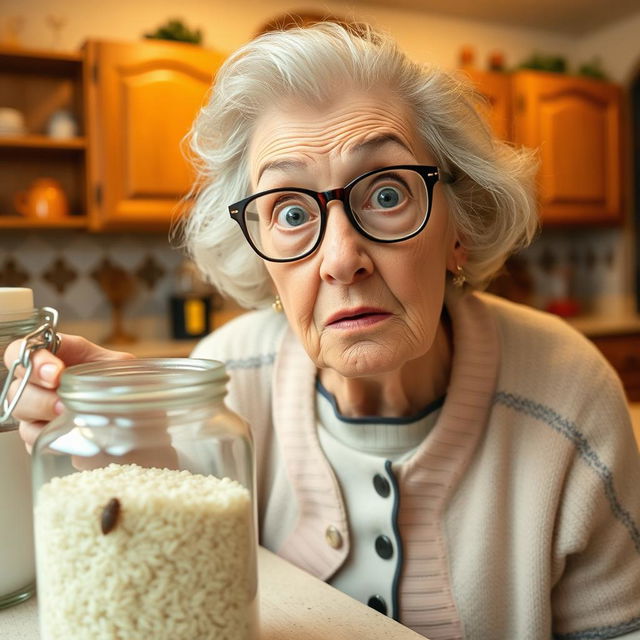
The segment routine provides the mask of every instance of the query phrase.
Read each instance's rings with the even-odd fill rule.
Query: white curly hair
[[[314,102],[330,99],[336,85],[378,91],[382,87],[404,101],[413,111],[420,136],[441,169],[454,177],[453,183],[442,185],[448,202],[450,215],[468,255],[465,270],[469,287],[483,288],[500,269],[509,255],[530,243],[538,227],[534,185],[537,162],[531,150],[518,149],[495,138],[481,113],[478,94],[466,79],[433,66],[424,66],[409,60],[392,39],[362,24],[350,27],[327,22],[308,27],[266,33],[243,46],[228,58],[218,72],[206,105],[201,110],[187,139],[199,177],[190,197],[190,211],[181,224],[184,246],[205,276],[222,294],[230,297],[246,308],[259,307],[272,303],[273,293],[263,261],[250,248],[236,222],[229,218],[228,205],[251,194],[247,153],[255,122],[265,106],[291,97]]]

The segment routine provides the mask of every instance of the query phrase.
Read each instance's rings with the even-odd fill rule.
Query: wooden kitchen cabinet
[[[135,43],[89,41],[79,53],[0,48],[0,106],[18,109],[25,115],[27,130],[24,135],[0,138],[0,228],[40,228],[47,227],[88,228],[94,231],[125,229],[166,229],[193,181],[191,169],[183,154],[182,142],[204,100],[223,58],[219,53],[188,44],[146,40]],[[70,203],[71,215],[65,220],[45,221],[20,216],[13,205],[15,192],[25,190],[37,177],[53,177],[61,183]],[[55,111],[64,108],[72,112],[78,124],[79,136],[66,140],[55,140],[45,135],[48,120]]]
[[[512,74],[513,113],[513,141],[539,150],[541,164],[538,179],[538,192],[542,221],[547,224],[613,223],[622,221],[621,191],[621,92],[618,86],[587,78],[532,71],[523,71]]]
[[[484,71],[473,69],[468,69],[464,71],[484,100],[484,112],[494,133],[501,139],[508,140],[512,138],[512,112],[511,79],[510,73]]]
[[[621,334],[597,336],[590,338],[606,357],[619,374],[624,385],[628,398],[632,402],[640,402],[640,333]]]
[[[87,199],[86,188],[86,162],[87,140],[85,134],[85,107],[83,95],[83,57],[79,54],[53,51],[0,47],[0,106],[18,110],[24,118],[25,130],[18,135],[0,135],[0,228],[55,227],[80,228],[86,226]],[[16,193],[26,190],[36,178],[51,177],[60,183],[69,202],[70,214],[66,219],[52,221],[24,217],[19,214],[14,203]],[[50,118],[58,110],[70,111],[78,127],[77,137],[58,140],[47,135]]]
[[[183,155],[182,142],[205,98],[216,72],[223,60],[222,55],[193,45],[146,40],[138,43],[123,43],[92,41],[86,44],[86,75],[89,137],[91,141],[88,164],[90,227],[95,230],[133,228],[166,228],[177,211],[181,199],[189,191],[194,177],[188,162]]]
[[[479,92],[486,100],[489,122],[498,137],[539,151],[538,197],[541,220],[547,225],[622,223],[621,110],[621,90],[617,85],[582,77],[535,71],[521,71],[510,74],[472,70],[465,70]]]

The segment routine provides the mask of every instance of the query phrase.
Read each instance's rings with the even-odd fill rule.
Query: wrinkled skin
[[[407,415],[419,410],[445,391],[450,372],[451,350],[447,329],[441,319],[447,269],[453,272],[464,263],[464,253],[451,225],[441,184],[436,184],[430,221],[422,234],[398,244],[375,243],[361,236],[351,225],[340,201],[330,202],[327,231],[320,247],[313,255],[293,263],[267,263],[267,269],[292,327],[318,368],[323,384],[335,395],[342,413],[349,415]],[[262,113],[249,152],[253,192],[280,187],[303,187],[318,191],[340,187],[369,170],[397,164],[436,164],[433,157],[420,141],[409,110],[395,98],[351,92],[327,104],[310,106],[294,101],[283,102]],[[353,311],[366,309],[357,319],[334,320]]]

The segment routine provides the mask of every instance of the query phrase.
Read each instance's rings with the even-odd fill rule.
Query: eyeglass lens
[[[399,240],[411,235],[421,227],[428,212],[428,192],[423,178],[415,171],[404,169],[393,169],[367,176],[353,183],[349,195],[349,205],[357,225],[368,235],[379,240]],[[245,209],[245,219],[247,230],[254,244],[264,255],[278,259],[292,258],[303,255],[315,245],[321,233],[321,216],[319,203],[311,196],[293,191],[283,190],[261,196],[251,201]]]

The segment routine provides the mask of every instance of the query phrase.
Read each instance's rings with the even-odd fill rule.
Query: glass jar
[[[14,403],[8,401],[8,391],[14,377],[12,367],[11,376],[4,363],[4,354],[9,343],[16,339],[41,333],[38,328],[55,326],[55,311],[48,309],[34,309],[32,290],[25,288],[8,288],[0,288],[0,609],[17,604],[29,598],[35,591],[35,563],[33,539],[31,460],[18,431],[18,422],[10,416]],[[29,356],[30,350],[25,350],[25,355]],[[30,349],[34,343],[29,342]]]
[[[64,371],[58,392],[66,410],[43,430],[33,449],[33,469],[37,573],[42,640],[145,638],[180,640],[207,639],[252,640],[257,637],[257,547],[253,447],[248,425],[224,405],[227,378],[223,363],[188,358],[182,359],[128,359],[71,366]]]

